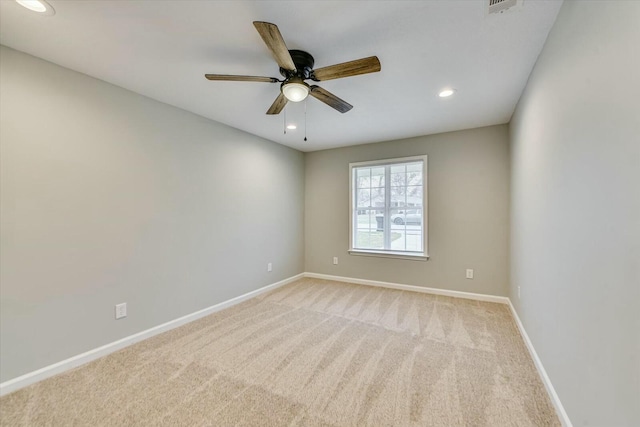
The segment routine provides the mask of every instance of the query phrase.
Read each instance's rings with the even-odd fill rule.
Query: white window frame
[[[348,252],[352,255],[356,255],[380,257],[419,260],[425,261],[429,259],[428,250],[428,178],[427,155],[421,155],[408,157],[349,163],[349,248]],[[387,165],[393,165],[399,163],[414,162],[422,160],[423,164],[422,200],[423,198],[423,226],[422,230],[423,234],[423,251],[419,252],[363,249],[354,249],[354,232],[357,227],[354,223],[357,220],[353,212],[357,210],[356,202],[354,198],[354,168]],[[390,191],[385,191],[385,205],[386,217],[389,218],[390,202]],[[386,189],[390,180],[386,177],[385,182]]]

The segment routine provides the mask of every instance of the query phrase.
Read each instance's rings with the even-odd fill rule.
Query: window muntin
[[[350,223],[350,251],[355,252],[369,252],[374,253],[426,257],[426,155],[408,158],[394,159],[350,164],[350,192],[351,196]]]

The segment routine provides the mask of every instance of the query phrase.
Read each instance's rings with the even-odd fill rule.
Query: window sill
[[[348,251],[350,255],[362,256],[379,257],[386,258],[401,259],[417,261],[425,261],[429,260],[429,256],[423,253],[410,254],[402,252],[380,251],[376,251],[354,250],[352,249]]]

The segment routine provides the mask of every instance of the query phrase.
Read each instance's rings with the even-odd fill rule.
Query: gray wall
[[[558,394],[574,426],[640,426],[640,62],[640,2],[575,2],[565,1],[518,106],[510,127],[512,143],[512,177],[511,298]]]
[[[305,153],[305,269],[310,272],[462,291],[507,296],[508,287],[509,173],[508,127],[502,125],[415,138]],[[420,261],[349,255],[349,185],[348,166],[350,162],[410,156],[428,154],[428,220],[430,261]],[[476,271],[474,280],[465,279],[465,268],[472,268]],[[332,265],[332,256],[339,256],[339,265]]]
[[[2,46],[0,53],[1,248],[0,268],[1,382],[277,281],[303,271],[303,223],[304,161],[301,153]],[[114,321],[114,303],[128,302],[129,317]],[[274,272],[266,273],[267,262],[273,262]]]

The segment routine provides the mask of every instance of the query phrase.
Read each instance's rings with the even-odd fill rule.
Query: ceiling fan
[[[311,80],[316,82],[381,71],[380,62],[376,56],[369,57],[317,69],[313,70],[314,60],[313,55],[301,50],[288,50],[277,25],[266,22],[254,21],[254,25],[263,40],[274,56],[280,68],[280,74],[284,77],[283,81],[273,77],[208,74],[204,76],[209,80],[262,82],[273,83],[281,83],[281,92],[266,113],[270,115],[279,114],[288,101],[298,102],[303,100],[310,95],[340,112],[345,113],[354,107],[350,104],[317,85],[309,85],[304,80]]]

